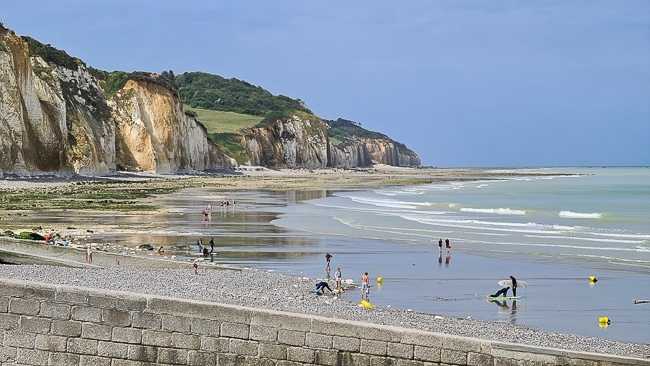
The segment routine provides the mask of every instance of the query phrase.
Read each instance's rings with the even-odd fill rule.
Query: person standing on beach
[[[445,241],[446,248],[447,252],[449,252],[451,248],[450,242],[448,238]]]
[[[201,239],[200,237],[198,241],[197,239],[197,244],[199,253],[202,253],[203,249],[202,237]]]
[[[87,247],[87,264],[92,264],[92,248],[90,244]]]
[[[214,240],[212,237],[209,243],[211,248],[210,253],[213,253],[214,251]]]
[[[512,283],[511,283],[513,294],[513,296],[517,296],[516,292],[517,288],[517,281],[515,277],[511,275],[510,278]]]
[[[341,287],[342,276],[340,268],[337,268],[336,272],[335,273],[335,277],[336,289],[340,291]]]
[[[193,271],[196,276],[198,273],[198,263],[196,262],[194,262],[193,267]]]
[[[441,238],[440,238],[438,243],[439,249],[440,254],[442,251],[442,246],[443,242]]]
[[[361,291],[362,297],[362,301],[364,298],[364,294],[367,301],[369,293],[369,283],[368,272],[366,272],[362,275],[361,279],[362,283]]]

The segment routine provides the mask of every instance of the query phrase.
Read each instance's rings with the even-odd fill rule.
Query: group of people
[[[449,238],[445,239],[445,246],[447,253],[449,253],[451,248],[450,242]],[[439,247],[439,252],[442,253],[443,249],[443,240],[440,238],[438,243]]]
[[[369,281],[368,272],[364,272],[364,273],[361,277],[361,295],[362,299],[368,299],[370,286]],[[324,294],[326,289],[331,293],[335,292],[329,287],[328,282],[324,281],[318,281],[315,286],[315,293]],[[343,290],[342,285],[342,275],[340,267],[337,267],[335,274],[335,280],[336,288],[339,292]],[[330,276],[330,263],[333,256],[329,253],[325,253],[326,265],[326,275],[328,279]]]
[[[206,246],[203,243],[202,237],[197,240],[197,245],[199,252],[200,253],[201,253],[205,256],[207,256],[214,253],[214,240],[212,237],[209,243],[210,247],[210,249]]]

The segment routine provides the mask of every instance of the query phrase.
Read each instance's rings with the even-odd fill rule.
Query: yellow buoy
[[[378,277],[377,280],[378,287],[381,287],[382,285],[383,278],[382,277]]]
[[[362,300],[361,303],[365,308],[372,309],[372,306],[370,302],[366,300]]]
[[[589,278],[592,283],[596,283],[598,281],[596,277],[594,276],[589,276]]]
[[[606,317],[599,317],[599,326],[602,327],[606,327],[610,324],[610,320],[609,318],[605,316]]]

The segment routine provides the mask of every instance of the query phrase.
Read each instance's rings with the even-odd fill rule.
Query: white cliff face
[[[262,128],[252,128],[250,133],[242,138],[250,160],[248,164],[278,168],[288,168],[299,167],[313,169],[326,167],[328,162],[327,153],[327,132],[325,123],[314,116],[308,118],[295,115],[290,118],[275,121]]]
[[[342,146],[330,146],[330,163],[332,167],[347,168],[370,166],[377,163],[395,166],[421,166],[420,158],[414,153],[400,149],[399,145],[392,141],[380,139],[361,138],[354,142],[345,144]]]
[[[65,117],[65,105],[61,96],[57,91],[35,76],[31,66],[27,45],[10,31],[1,32],[0,46],[0,169],[5,174],[27,174],[32,171],[51,172],[60,172],[68,170],[65,152],[66,140]]]
[[[206,130],[191,117],[185,115],[179,99],[169,90],[156,84],[130,80],[124,86],[109,103],[116,121],[117,163],[120,168],[126,170],[149,171],[161,173],[175,173],[235,166],[236,162],[223,154],[215,145],[208,143]]]

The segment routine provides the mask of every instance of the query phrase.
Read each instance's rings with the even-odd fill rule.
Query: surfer
[[[331,288],[329,286],[327,282],[323,281],[316,283],[315,291],[316,291],[321,294],[324,294],[325,289],[328,289],[330,292],[331,293],[333,292]]]
[[[504,296],[502,297],[507,297],[507,293],[509,289],[509,287],[505,287],[501,289],[494,294],[492,295],[487,295],[490,297],[499,297]]]
[[[510,277],[511,281],[512,290],[513,292],[513,296],[517,296],[516,292],[517,288],[517,281],[515,277],[511,275]]]

